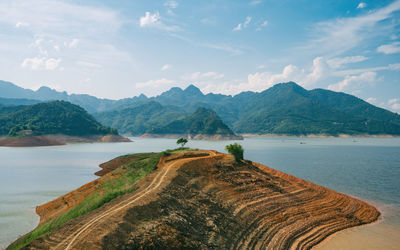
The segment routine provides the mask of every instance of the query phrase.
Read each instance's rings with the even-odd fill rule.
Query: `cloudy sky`
[[[310,0],[241,0],[197,1],[193,0],[139,1],[113,1],[1,0],[0,5],[0,79],[12,82],[22,87],[34,89],[44,85],[71,93],[86,93],[100,97],[116,99],[135,96],[142,93],[152,97],[174,86],[185,87],[190,84],[195,84],[204,92],[236,94],[242,91],[260,91],[280,82],[294,81],[308,89],[324,88],[353,94],[376,105],[400,112],[400,0],[359,1],[345,0],[328,1]]]

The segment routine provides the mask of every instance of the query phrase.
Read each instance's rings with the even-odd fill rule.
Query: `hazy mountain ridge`
[[[198,108],[202,107],[214,110],[221,119],[236,133],[272,134],[291,134],[295,135],[322,134],[330,135],[347,134],[359,135],[368,134],[378,135],[383,134],[400,135],[400,115],[396,114],[384,109],[376,107],[354,96],[343,93],[321,89],[307,90],[293,82],[278,84],[261,92],[246,91],[234,96],[218,94],[204,94],[196,87],[191,85],[184,89],[175,87],[155,97],[148,97],[141,95],[137,97],[122,99],[117,101],[98,98],[86,95],[68,95],[64,92],[50,91],[46,98],[51,98],[50,92],[56,92],[53,98],[59,97],[66,98],[92,112],[97,111],[103,111],[95,114],[96,118],[104,124],[115,127],[123,133],[141,134],[149,130],[167,125],[165,121],[173,121],[193,112]],[[159,104],[157,108],[148,109],[147,113],[139,111],[151,102]],[[36,96],[49,90],[41,88],[37,91]],[[29,96],[16,95],[7,97],[20,98],[29,98]],[[0,97],[6,95],[2,90],[2,82],[0,82]],[[14,93],[18,92],[17,86],[13,85]],[[32,90],[26,90],[32,94]]]

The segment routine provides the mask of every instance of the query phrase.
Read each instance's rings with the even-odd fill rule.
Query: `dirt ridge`
[[[187,248],[266,249],[310,249],[334,233],[344,229],[376,221],[380,214],[374,207],[362,201],[257,163],[244,161],[240,164],[234,162],[232,156],[212,151],[203,151],[209,154],[193,158],[185,154],[162,157],[158,165],[158,169],[141,181],[139,189],[134,192],[115,199],[102,207],[72,221],[42,238],[32,242],[26,249],[120,249],[145,248],[156,249],[164,247],[171,248]]]

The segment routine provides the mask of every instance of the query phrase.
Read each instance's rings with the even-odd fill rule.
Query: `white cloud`
[[[263,27],[264,27],[268,25],[268,21],[266,20],[262,22],[261,22],[256,29],[256,31],[261,31]]]
[[[255,5],[259,5],[258,4],[262,3],[262,0],[253,0],[248,4],[253,6]]]
[[[307,49],[313,53],[322,54],[328,54],[332,56],[337,55],[356,47],[363,41],[370,37],[387,34],[388,29],[392,29],[392,24],[389,22],[381,22],[393,17],[393,13],[400,10],[400,1],[397,0],[387,6],[377,10],[368,12],[367,14],[354,17],[340,18],[321,22],[314,25],[312,35],[314,37],[307,45],[300,48],[301,50]]]
[[[79,42],[79,39],[75,39],[77,38],[74,39],[73,38],[71,42],[64,42],[64,46],[68,48],[76,48]]]
[[[0,23],[7,23],[13,26],[17,26],[21,27],[25,24],[29,24],[28,28],[35,34],[58,34],[60,35],[69,33],[79,34],[83,36],[88,35],[88,28],[90,28],[90,35],[96,34],[104,36],[105,33],[115,33],[123,22],[118,16],[118,12],[113,10],[79,4],[68,3],[67,1],[36,0],[34,1],[1,1],[0,6]],[[15,25],[19,23],[21,25]]]
[[[327,64],[332,68],[336,69],[342,67],[342,65],[352,63],[361,62],[367,60],[368,58],[364,56],[350,56],[346,57],[340,57],[334,58],[327,60]]]
[[[176,87],[180,84],[173,80],[168,79],[164,78],[160,78],[162,79],[150,80],[149,80],[145,82],[137,82],[136,84],[136,88],[141,89],[140,92],[145,94],[148,95],[156,95],[168,90],[172,87]]]
[[[28,27],[29,25],[29,23],[21,22],[20,21],[16,23],[15,27],[17,28],[24,27]]]
[[[80,82],[87,83],[91,81],[91,79],[92,78],[88,77],[86,78]]]
[[[367,102],[374,105],[377,105],[377,98],[371,97],[369,98],[367,98],[366,101]]]
[[[357,7],[357,9],[361,9],[366,7],[368,5],[364,2],[360,2]]]
[[[151,12],[146,12],[144,16],[140,18],[140,25],[141,27],[150,26],[157,24],[160,20],[160,14],[157,12],[153,14],[149,13]]]
[[[179,31],[182,29],[178,26],[174,25],[168,25],[164,24],[161,20],[161,17],[158,11],[153,14],[149,13],[151,12],[146,12],[144,16],[140,18],[140,27],[149,27],[156,28],[167,31]]]
[[[42,66],[43,68],[44,62],[44,58],[41,58],[36,57],[32,58],[28,58],[24,59],[23,63],[20,65],[24,68],[30,68],[34,70],[39,70]]]
[[[259,69],[263,69],[266,68],[266,65],[259,65],[255,68]]]
[[[178,7],[178,3],[176,1],[170,0],[171,1],[166,1],[164,4],[165,7],[169,8],[174,9]]]
[[[172,66],[168,64],[166,64],[161,67],[161,71],[165,71],[171,68]]]
[[[393,43],[379,46],[377,49],[377,51],[385,54],[391,54],[400,53],[400,42],[395,42]]]
[[[381,71],[388,70],[395,71],[400,70],[400,63],[396,63],[394,64],[390,64],[386,66],[373,67],[369,68],[353,69],[347,70],[343,70],[332,72],[332,75],[337,76],[344,76],[349,75],[360,74],[366,72],[373,71],[373,72],[377,71]]]
[[[57,68],[58,67],[60,62],[61,62],[61,61],[60,57],[59,59],[49,58],[51,59],[46,60],[45,65],[45,69],[49,70],[53,70]]]
[[[246,28],[250,23],[252,19],[253,18],[249,16],[248,15],[243,23],[239,23],[236,27],[233,28],[233,31],[239,31]]]
[[[81,67],[94,68],[102,68],[102,65],[94,63],[83,61],[79,61],[78,60],[77,65]]]
[[[366,84],[371,85],[375,83],[377,74],[375,73],[377,72],[365,72],[358,75],[346,76],[344,80],[335,84],[328,85],[328,89],[335,91],[345,91],[343,90],[350,91],[359,90],[360,88],[365,87]]]
[[[242,30],[242,24],[240,23],[235,27],[234,26],[233,31],[238,31]]]
[[[183,75],[181,78],[186,81],[190,81],[205,80],[215,80],[224,78],[224,74],[219,73],[215,72],[207,72],[203,73],[199,72],[193,72],[195,73],[187,74]]]
[[[387,105],[393,112],[400,113],[400,100],[398,98],[394,98],[389,100],[388,99]]]
[[[246,28],[249,23],[250,23],[252,18],[248,16],[247,18],[246,16],[246,19],[243,25],[244,28]]]
[[[398,113],[400,114],[400,102],[399,98],[394,98],[390,99],[385,102],[378,101],[378,99],[374,97],[369,97],[371,98],[367,98],[366,101],[371,104],[377,106],[390,110],[393,112]]]
[[[27,58],[22,62],[21,67],[25,68],[29,68],[33,70],[39,70],[43,69],[48,70],[52,70],[56,69],[59,65],[61,61],[60,57],[59,59],[50,58],[48,59],[44,57],[40,58],[41,57],[35,57],[33,58]]]

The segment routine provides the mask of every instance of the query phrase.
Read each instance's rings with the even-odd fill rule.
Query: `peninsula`
[[[9,249],[88,249],[109,249],[162,248],[166,246],[173,248],[218,248],[241,249],[255,248],[284,249],[310,249],[337,231],[373,222],[381,215],[374,207],[362,201],[248,160],[235,161],[232,156],[214,151],[191,149],[166,150],[161,153],[145,153],[121,156],[101,165],[102,170],[96,173],[101,177],[53,201],[37,207],[36,211],[41,217],[39,226],[33,231],[14,242]]]

